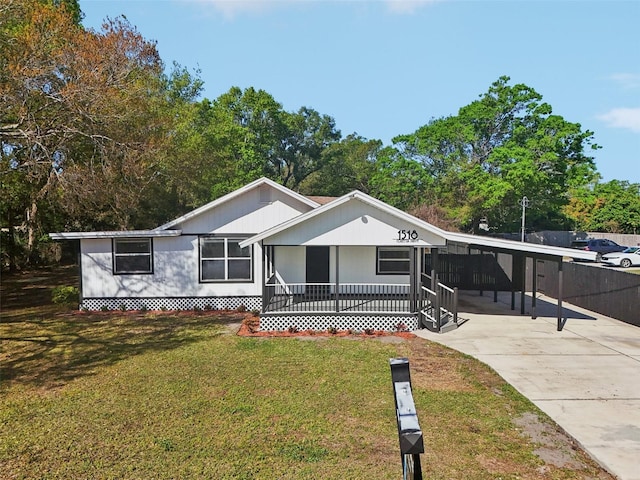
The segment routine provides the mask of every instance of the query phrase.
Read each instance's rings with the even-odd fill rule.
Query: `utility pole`
[[[521,241],[525,243],[525,209],[529,207],[530,203],[529,199],[525,196],[523,196],[523,198],[517,202],[522,206],[522,214],[521,235]]]

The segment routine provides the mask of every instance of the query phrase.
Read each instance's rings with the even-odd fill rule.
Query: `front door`
[[[327,246],[308,246],[306,249],[306,284],[329,284],[329,264],[330,248]],[[316,300],[326,299],[329,295],[330,290],[329,285],[307,285],[306,290],[306,296],[311,299]]]

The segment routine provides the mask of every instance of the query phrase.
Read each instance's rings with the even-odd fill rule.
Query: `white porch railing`
[[[355,283],[284,283],[274,275],[265,285],[265,296],[263,300],[263,313],[281,312],[412,312],[410,299],[411,291],[409,284]]]

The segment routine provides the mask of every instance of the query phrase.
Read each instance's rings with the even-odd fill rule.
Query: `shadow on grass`
[[[25,314],[16,311],[16,315],[3,315],[0,337],[3,347],[0,357],[2,365],[1,381],[4,387],[19,384],[43,388],[55,388],[81,376],[93,374],[98,368],[110,365],[132,356],[149,352],[173,349],[219,335],[228,331],[227,324],[241,322],[244,314],[215,312],[199,313],[89,313],[59,312],[38,317],[37,313]]]
[[[8,309],[12,309],[51,305],[51,295],[54,288],[58,286],[78,286],[79,282],[78,265],[70,265],[43,269],[22,271],[15,273],[2,272],[0,287],[0,307],[3,313]]]
[[[110,365],[128,357],[148,352],[173,349],[227,332],[229,324],[240,324],[246,314],[231,312],[119,312],[97,313],[80,312],[51,304],[51,291],[57,285],[73,285],[77,283],[77,267],[62,267],[58,269],[29,271],[2,277],[2,304],[0,328],[0,341],[2,345],[0,352],[0,386],[25,385],[42,388],[55,388],[81,376],[93,374],[97,368]]]

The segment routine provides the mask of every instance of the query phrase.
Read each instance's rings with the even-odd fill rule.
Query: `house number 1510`
[[[418,238],[418,234],[416,230],[406,230],[402,229],[404,230],[398,230],[398,240],[402,241],[403,240],[415,240]]]

